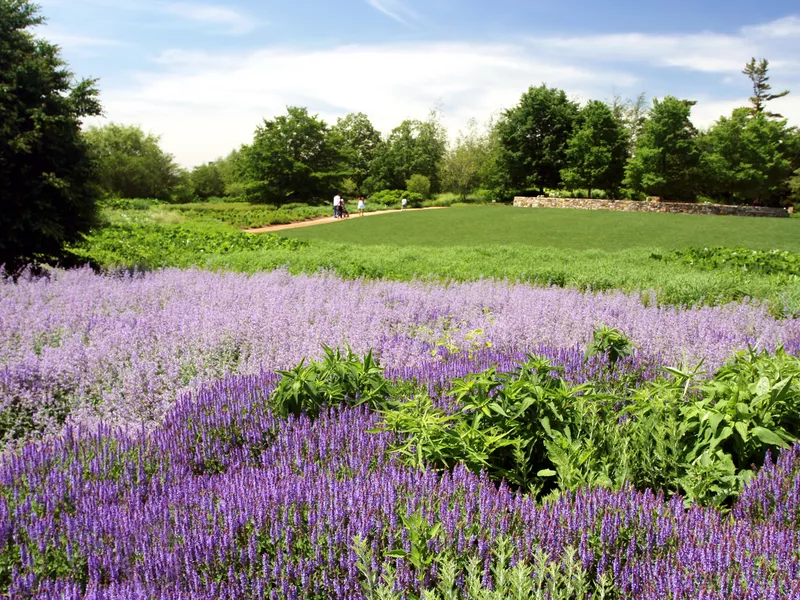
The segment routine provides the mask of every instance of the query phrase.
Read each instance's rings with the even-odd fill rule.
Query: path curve
[[[331,216],[285,224],[281,224],[243,230],[248,233],[265,233],[310,226],[339,222],[342,222],[346,219],[336,219]],[[425,207],[427,208],[407,209],[396,209],[379,211],[365,212],[363,216],[372,216],[402,212],[413,212],[427,210],[443,209],[448,207]],[[356,215],[351,214],[351,218],[361,218]]]

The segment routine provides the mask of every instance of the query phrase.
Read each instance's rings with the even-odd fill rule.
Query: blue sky
[[[800,126],[800,7],[787,1],[701,0],[591,2],[587,0],[335,0],[39,0],[48,22],[40,34],[58,43],[76,75],[99,78],[105,112],[103,120],[135,124],[162,136],[162,145],[186,167],[212,160],[249,141],[260,120],[282,113],[288,104],[306,106],[330,123],[352,111],[364,111],[385,134],[405,118],[424,118],[433,106],[439,106],[452,136],[473,117],[483,124],[500,110],[513,106],[529,85],[546,84],[563,88],[577,100],[634,97],[644,91],[650,98],[671,94],[699,101],[692,118],[703,127],[747,101],[750,82],[739,72],[751,56],[769,58],[774,90],[796,90],[775,105],[792,123]]]

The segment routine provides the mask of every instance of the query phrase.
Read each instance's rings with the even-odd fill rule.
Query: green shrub
[[[627,200],[645,201],[649,198],[646,193],[637,191],[629,188],[621,188],[619,191],[619,198]]]
[[[382,190],[369,197],[370,204],[384,204],[390,206],[398,207],[401,203],[402,198],[406,197],[410,206],[420,206],[424,198],[419,194],[401,190]]]
[[[207,260],[215,256],[225,256],[233,252],[251,252],[270,249],[295,249],[305,246],[306,242],[273,235],[253,235],[213,225],[174,225],[170,224],[158,225],[147,223],[114,224],[92,231],[84,243],[68,248],[74,261],[80,263],[86,263],[105,268],[135,268],[139,270],[148,270],[172,266],[184,267],[205,265]]]
[[[311,206],[307,203],[299,202],[292,202],[280,206],[280,209],[287,211],[308,209]]]
[[[710,248],[691,248],[673,251],[665,255],[651,255],[655,258],[669,262],[677,262],[704,270],[732,270],[744,272],[753,272],[768,275],[785,275],[795,278],[800,277],[800,254],[779,250],[766,251],[741,248],[714,247]]]
[[[596,577],[582,566],[577,548],[570,546],[565,548],[562,556],[553,559],[540,549],[535,550],[531,565],[524,561],[514,561],[515,547],[505,535],[498,538],[492,550],[492,560],[488,566],[477,556],[457,556],[452,547],[451,541],[443,539],[440,522],[430,526],[425,519],[414,514],[411,519],[401,513],[400,517],[409,536],[410,552],[400,548],[385,553],[387,559],[406,558],[414,570],[419,589],[419,595],[404,596],[399,590],[394,568],[395,560],[387,560],[380,568],[381,576],[376,570],[377,560],[371,546],[363,538],[355,537],[353,548],[357,557],[356,566],[362,578],[361,585],[366,600],[400,600],[405,597],[429,600],[507,600],[537,599],[564,600],[610,599],[621,597],[607,573]],[[435,554],[430,548],[438,539],[447,550]],[[487,573],[491,573],[491,586],[487,582]],[[430,577],[435,566],[436,577]]]
[[[431,183],[430,178],[426,176],[418,174],[414,174],[410,179],[406,181],[406,185],[407,189],[410,194],[417,194],[423,198],[421,199],[426,199],[430,197]]]
[[[563,381],[561,371],[544,358],[531,355],[511,373],[498,373],[494,368],[453,381],[449,393],[460,408],[453,414],[437,408],[426,394],[384,410],[385,428],[402,436],[392,449],[404,462],[419,467],[451,468],[460,463],[476,472],[484,471],[493,479],[532,492],[573,490],[587,485],[621,489],[627,486],[682,495],[689,502],[727,506],[753,476],[752,466],[762,462],[767,451],[789,447],[800,436],[800,360],[779,348],[773,355],[752,350],[739,354],[707,380],[698,380],[699,365],[691,371],[665,367],[665,377],[646,382],[635,372],[615,380],[602,376],[577,386]],[[633,351],[628,339],[612,329],[599,328],[587,354],[606,354],[614,371],[616,362]]]
[[[306,365],[304,360],[292,370],[278,370],[282,378],[270,398],[271,404],[281,416],[306,414],[312,417],[317,417],[320,411],[328,407],[344,405],[354,406],[366,404],[373,408],[381,407],[390,392],[390,385],[383,375],[383,370],[370,351],[363,358],[357,357],[348,346],[345,354],[339,349],[323,346],[325,356],[323,360]]]
[[[546,197],[567,199],[572,198],[576,198],[581,199],[590,197],[589,190],[580,188],[578,189],[559,189],[545,188],[543,192]],[[593,189],[591,191],[591,198],[601,199],[605,199],[609,198],[609,195],[605,190]]]
[[[162,203],[161,201],[154,199],[150,199],[138,198],[134,199],[116,198],[106,198],[99,203],[101,207],[117,210],[122,210],[145,211]]]
[[[478,189],[468,195],[468,199],[473,199],[477,203],[488,203],[502,201],[494,194],[492,190],[482,189]]]

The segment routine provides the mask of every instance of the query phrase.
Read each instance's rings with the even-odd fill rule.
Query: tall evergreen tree
[[[48,260],[59,256],[65,243],[77,240],[94,224],[98,192],[93,184],[94,164],[80,130],[82,118],[101,113],[94,80],[75,81],[60,55],[58,47],[35,36],[32,30],[44,22],[36,6],[27,0],[0,0],[0,183],[0,263],[11,269],[30,260]]]
[[[771,86],[768,82],[770,78],[767,76],[769,63],[766,59],[757,60],[753,57],[750,62],[745,67],[742,73],[749,77],[753,86],[753,95],[750,99],[753,106],[750,110],[751,114],[756,115],[762,115],[775,118],[782,118],[781,114],[769,112],[766,108],[766,103],[773,100],[783,97],[789,94],[789,89],[776,94],[770,94]]]

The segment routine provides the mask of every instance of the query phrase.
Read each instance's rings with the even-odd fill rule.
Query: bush
[[[271,397],[271,403],[279,415],[286,417],[291,414],[297,416],[305,414],[313,418],[319,415],[320,411],[328,407],[343,405],[356,406],[365,403],[373,409],[380,407],[390,392],[389,382],[383,377],[383,370],[370,351],[361,359],[348,347],[345,354],[340,349],[323,346],[325,356],[324,360],[305,365],[303,361],[293,369],[276,371],[283,376]]]
[[[752,350],[738,354],[707,381],[697,378],[698,366],[692,371],[664,367],[671,376],[647,381],[637,369],[610,377],[635,352],[630,340],[617,330],[600,327],[587,351],[587,361],[594,357],[606,372],[578,385],[566,382],[562,369],[544,357],[531,355],[512,372],[502,374],[496,367],[452,381],[448,394],[460,409],[452,414],[434,405],[432,398],[424,394],[383,411],[386,430],[403,435],[393,445],[394,452],[408,465],[449,469],[459,464],[517,488],[531,492],[575,490],[586,485],[621,489],[632,484],[636,489],[682,495],[687,501],[726,506],[753,476],[752,466],[762,462],[768,451],[791,446],[800,432],[796,415],[800,407],[800,360],[779,347],[774,354]]]
[[[100,201],[99,205],[104,208],[119,210],[145,211],[162,203],[158,200],[154,199],[135,198],[137,199],[114,198],[108,198]]]
[[[632,189],[628,188],[621,188],[619,191],[620,198],[627,200],[644,201],[648,200],[648,195],[643,192],[638,192]]]
[[[384,204],[388,206],[394,205],[396,206],[400,205],[402,198],[406,197],[410,206],[415,207],[420,205],[424,199],[420,194],[415,193],[402,190],[382,190],[372,195],[369,199],[371,203]]]
[[[581,188],[575,189],[558,189],[544,188],[544,195],[548,197],[555,198],[569,199],[570,198],[577,198],[581,199],[590,197],[589,190]],[[609,195],[606,190],[595,189],[591,189],[591,199],[608,199]]]
[[[474,198],[476,202],[481,203],[490,203],[494,201],[502,201],[494,194],[492,190],[484,189],[479,189],[469,194],[468,198]]]
[[[431,184],[430,178],[415,173],[410,179],[406,181],[406,185],[408,192],[422,196],[422,199],[426,199],[430,196]]]
[[[307,203],[301,202],[292,202],[281,206],[281,209],[289,211],[294,210],[298,210],[307,209],[311,206]]]

